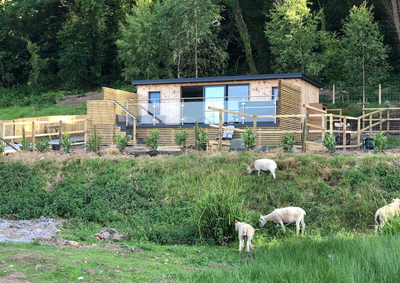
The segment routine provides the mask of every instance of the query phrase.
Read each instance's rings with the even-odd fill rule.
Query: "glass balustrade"
[[[268,115],[276,115],[276,100],[268,100],[264,97],[251,97],[249,101],[249,97],[208,97],[177,99],[142,100],[128,100],[126,106],[137,118],[137,126],[159,126],[195,124],[196,120],[200,124],[219,124],[219,111],[209,109],[209,107],[214,107],[240,113],[259,116]],[[239,124],[252,123],[254,118],[246,117],[233,113],[223,113],[223,124]],[[272,117],[257,117],[257,123],[262,122],[269,122],[276,123],[276,119]],[[132,126],[133,119],[128,117],[128,126]]]

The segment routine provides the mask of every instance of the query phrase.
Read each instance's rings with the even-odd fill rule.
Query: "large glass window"
[[[249,85],[229,85],[227,86],[228,90],[228,95],[225,109],[236,112],[240,112],[241,106],[248,101],[249,95]],[[241,118],[242,116],[229,113],[227,113],[227,120],[229,124],[241,122]]]
[[[208,109],[209,106],[225,109],[224,104],[225,90],[225,86],[205,86],[204,88],[205,108],[205,121],[204,121],[206,124],[217,123],[219,122],[219,112],[217,111],[213,111]],[[224,123],[224,118],[223,121]]]
[[[149,97],[148,114],[153,115],[154,112],[157,115],[161,114],[160,113],[160,92],[149,92]]]
[[[272,100],[277,101],[278,101],[278,87],[272,87]]]

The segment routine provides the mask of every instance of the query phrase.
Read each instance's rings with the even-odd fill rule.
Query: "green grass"
[[[76,248],[65,246],[57,246],[30,244],[1,244],[0,249],[0,278],[18,271],[24,273],[29,282],[78,282],[78,277],[83,277],[83,282],[224,282],[397,282],[400,269],[400,236],[366,236],[347,234],[338,234],[325,237],[317,236],[301,236],[297,238],[293,235],[273,238],[267,241],[256,234],[253,244],[256,248],[249,254],[238,252],[238,243],[233,243],[228,246],[182,246],[172,245],[162,246],[149,243],[125,242],[123,247],[98,243],[95,247],[91,246]],[[131,247],[135,247],[136,251],[132,252]]]
[[[215,155],[185,154],[180,156],[132,157],[73,157],[57,162],[57,157],[36,161],[17,162],[6,156],[0,157],[0,215],[23,219],[36,219],[43,215],[70,219],[70,223],[62,230],[61,237],[88,245],[105,243],[93,238],[103,226],[128,234],[123,243],[143,250],[143,252],[132,252],[127,248],[119,250],[100,247],[79,249],[30,244],[0,244],[0,257],[5,263],[0,263],[0,277],[14,270],[22,271],[30,282],[73,282],[83,275],[84,281],[125,282],[165,282],[169,280],[188,282],[393,282],[395,275],[399,273],[400,241],[397,233],[384,231],[384,235],[374,236],[374,214],[377,209],[398,196],[400,191],[400,174],[398,170],[398,154],[338,155],[277,152],[259,153],[240,152]],[[253,243],[257,248],[248,256],[238,253],[237,234],[229,229],[220,237],[200,236],[198,211],[204,211],[208,201],[214,210],[207,215],[209,221],[221,219],[226,227],[233,224],[236,217],[253,225],[256,231]],[[260,214],[264,215],[276,208],[285,206],[301,206],[306,212],[306,236],[297,238],[293,224],[287,226],[287,233],[269,221],[261,230],[257,223]],[[248,175],[246,171],[248,164],[259,158],[272,158],[278,163],[275,181],[269,173]],[[236,203],[241,205],[241,212],[231,208]],[[399,231],[396,223],[391,231]],[[95,271],[87,276],[87,269]],[[205,245],[217,242],[222,245]],[[229,197],[220,197],[225,192]],[[224,219],[227,214],[233,219]]]
[[[87,115],[86,104],[82,103],[79,107],[71,106],[36,106],[14,107],[3,109],[1,109],[0,114],[0,120],[9,120],[22,118],[35,117],[49,116],[70,115]]]

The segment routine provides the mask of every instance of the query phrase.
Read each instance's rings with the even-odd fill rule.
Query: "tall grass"
[[[209,269],[200,272],[184,273],[177,277],[175,282],[294,282],[298,283],[325,282],[398,282],[400,269],[400,236],[379,236],[375,237],[349,236],[343,237],[331,236],[326,238],[314,237],[287,238],[283,241],[276,241],[269,242],[258,248],[247,258],[243,255],[240,260],[227,268]]]

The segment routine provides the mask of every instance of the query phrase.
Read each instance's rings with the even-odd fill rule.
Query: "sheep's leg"
[[[284,232],[286,232],[285,227],[282,221],[279,222],[279,223],[283,229]]]
[[[250,252],[250,247],[251,245],[249,240],[247,240],[246,247],[246,251],[249,252]]]
[[[243,251],[242,250],[243,245],[244,247],[244,242],[243,238],[240,238],[239,241],[239,252]]]
[[[258,170],[258,176],[260,176],[260,170]]]
[[[298,236],[299,235],[300,225],[299,221],[296,221],[296,235]]]
[[[301,219],[302,229],[302,234],[304,234],[305,226],[305,224],[304,219]]]

